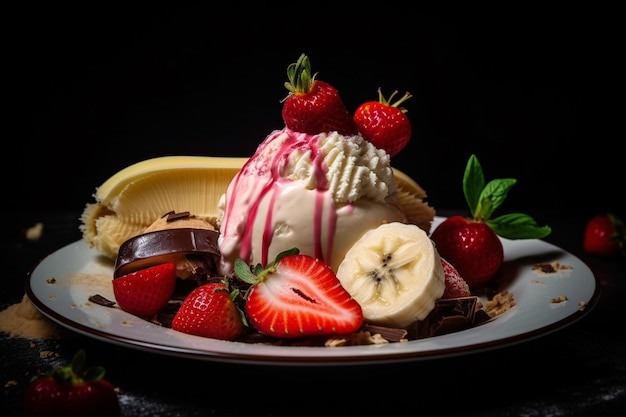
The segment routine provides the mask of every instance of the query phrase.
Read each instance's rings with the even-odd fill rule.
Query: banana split
[[[201,320],[238,329],[230,340],[257,343],[340,346],[405,341],[434,336],[470,328],[493,318],[450,263],[441,257],[429,235],[436,211],[426,202],[426,193],[415,181],[391,166],[391,157],[399,151],[398,143],[391,143],[402,131],[405,146],[408,120],[401,111],[388,112],[400,120],[376,120],[376,126],[366,126],[377,112],[394,106],[381,99],[381,105],[353,120],[333,86],[315,79],[305,54],[288,68],[288,96],[283,105],[284,128],[269,133],[250,158],[166,157],[139,162],[117,173],[96,190],[95,202],[87,204],[81,218],[81,231],[87,244],[115,261],[114,280],[149,280],[156,288],[169,277],[150,275],[158,265],[173,263],[177,282],[169,304],[148,320],[166,327],[181,323],[173,329],[202,336]],[[349,303],[351,324],[327,313],[344,311]],[[104,302],[94,295],[91,301],[128,311],[124,305]],[[255,295],[254,308],[248,298],[253,291],[263,296]],[[358,329],[344,335],[338,328]],[[208,317],[207,310],[218,316],[224,310],[224,317]],[[124,302],[133,302],[132,294],[125,294]],[[242,317],[232,313],[236,305]],[[208,291],[208,284],[220,290]]]

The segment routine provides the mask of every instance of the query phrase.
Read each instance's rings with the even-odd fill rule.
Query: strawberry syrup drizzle
[[[314,214],[314,234],[313,239],[315,251],[314,256],[323,261],[328,261],[332,252],[332,243],[336,227],[337,216],[334,210],[330,210],[327,234],[328,238],[326,255],[323,249],[323,219],[324,203],[327,198],[327,188],[326,167],[318,145],[319,135],[296,133],[286,128],[274,132],[261,144],[255,153],[245,164],[235,178],[228,191],[221,239],[225,242],[229,240],[240,241],[239,257],[250,263],[252,255],[252,232],[258,216],[261,201],[269,195],[269,211],[263,222],[261,257],[260,263],[267,264],[274,232],[273,215],[276,202],[280,197],[285,187],[293,182],[282,177],[282,173],[289,162],[289,157],[294,151],[311,152],[316,183],[316,192]],[[282,140],[275,150],[265,148],[276,145],[276,140]]]

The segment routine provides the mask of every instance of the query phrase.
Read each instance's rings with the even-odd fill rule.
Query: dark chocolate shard
[[[382,326],[368,324],[364,324],[360,330],[369,331],[373,335],[378,334],[382,337],[390,342],[399,342],[407,339],[406,338],[408,333],[406,329],[386,327]]]
[[[190,217],[190,212],[186,211],[177,213],[173,211],[168,213],[167,212],[167,217],[166,222],[171,222],[182,219]]]
[[[438,336],[472,328],[490,319],[489,315],[483,310],[477,296],[471,296],[469,297],[464,297],[444,299],[440,299],[435,302],[435,306],[429,315],[424,320],[416,322],[407,328],[410,339],[419,339],[429,337]]]
[[[112,307],[117,303],[106,298],[98,294],[90,296],[89,296],[88,300],[96,304],[107,307]]]

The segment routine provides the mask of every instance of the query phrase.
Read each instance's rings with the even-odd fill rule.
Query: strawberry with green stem
[[[358,131],[350,113],[347,109],[337,90],[328,83],[316,79],[317,74],[312,74],[309,58],[302,53],[297,62],[289,65],[287,70],[288,80],[285,85],[289,92],[288,96],[283,100],[282,117],[287,127],[296,132],[307,133],[312,135],[334,131],[347,136],[356,135]]]
[[[333,271],[321,261],[311,256],[300,254],[298,249],[294,248],[280,253],[273,262],[264,267],[258,263],[253,269],[240,258],[236,260],[234,266],[236,275],[242,280],[251,285],[245,295],[245,308],[249,323],[261,333],[280,338],[295,338],[313,336],[326,336],[348,334],[357,330],[363,323],[363,314],[360,306],[343,287]]]
[[[552,232],[550,226],[539,226],[531,216],[521,213],[513,213],[492,217],[494,213],[505,200],[516,180],[511,178],[495,179],[486,183],[482,168],[476,156],[471,155],[466,166],[463,179],[463,191],[471,213],[471,219],[460,216],[452,216],[443,221],[430,235],[440,255],[453,265],[473,290],[483,286],[496,275],[502,264],[504,256],[502,243],[498,236],[509,239],[523,239],[544,238]]]
[[[392,157],[396,155],[407,145],[410,140],[412,132],[412,127],[407,115],[407,110],[400,105],[413,96],[408,92],[403,96],[394,102],[390,102],[399,91],[394,91],[388,99],[384,97],[380,88],[378,90],[379,101],[367,101],[360,105],[355,112],[353,117],[359,132],[363,138],[370,142],[378,148],[384,150]]]
[[[74,356],[70,365],[55,368],[48,374],[36,378],[28,385],[23,398],[23,415],[27,417],[38,417],[57,416],[72,417],[76,416],[113,417],[120,416],[120,406],[116,391],[111,383],[105,379],[105,370],[102,366],[85,367],[86,357],[85,351],[81,349]]]
[[[238,305],[239,290],[235,289],[231,291],[228,280],[224,279],[218,282],[209,282],[194,289],[184,299],[172,322],[172,329],[185,333],[203,337],[232,341],[236,339],[246,331],[247,325],[243,312],[239,310]]]

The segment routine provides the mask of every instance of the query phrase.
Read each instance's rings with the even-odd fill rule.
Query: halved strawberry
[[[113,280],[113,289],[116,301],[120,308],[127,312],[142,318],[149,318],[153,316],[166,306],[170,299],[174,291],[176,283],[176,272],[174,263],[164,263],[136,271]]]
[[[234,300],[238,294],[238,290],[231,292],[226,282],[212,282],[197,287],[187,295],[172,322],[172,329],[185,333],[205,337],[224,340],[234,340],[244,332],[246,327],[242,318],[242,314],[238,309]]]
[[[307,56],[303,53],[296,63],[290,64],[287,71],[289,81],[284,83],[290,94],[283,100],[282,117],[287,127],[293,131],[311,134],[316,134],[334,131],[347,136],[355,135],[358,131],[351,115],[347,109],[337,90],[329,84],[315,79],[317,74],[311,74],[311,66]]]
[[[388,99],[383,96],[380,87],[378,90],[379,101],[371,101],[363,103],[357,109],[353,117],[359,132],[363,138],[374,144],[377,148],[385,150],[392,157],[399,153],[408,143],[411,137],[412,131],[411,124],[406,114],[407,110],[403,107],[399,107],[403,102],[413,96],[408,92],[402,97],[392,104],[391,101],[398,91],[394,91]]]
[[[244,281],[252,284],[246,297],[245,310],[251,325],[264,334],[282,338],[295,338],[309,336],[322,336],[346,334],[356,331],[363,324],[363,314],[360,306],[343,287],[333,271],[321,261],[311,256],[300,254],[295,250],[280,253],[274,262],[264,268],[258,264],[253,273],[243,260],[237,259],[235,263],[235,272]]]

